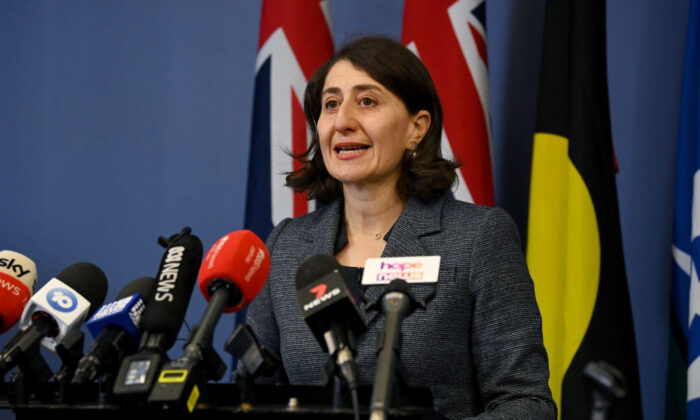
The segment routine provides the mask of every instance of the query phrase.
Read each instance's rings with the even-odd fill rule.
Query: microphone
[[[213,302],[215,293],[223,289],[227,291],[228,296],[223,311],[227,313],[239,311],[249,304],[259,293],[266,282],[270,269],[270,258],[269,253],[263,241],[250,230],[242,230],[227,234],[216,242],[208,252],[201,266],[199,276],[199,289],[208,301]]]
[[[93,313],[103,302],[107,291],[107,280],[101,269],[91,263],[76,263],[63,270],[57,277],[53,278],[30,299],[20,319],[20,332],[6,345],[0,358],[0,375],[3,375],[13,367],[27,358],[38,354],[38,342],[53,351],[68,337],[72,340],[72,332],[78,329],[85,319]]]
[[[379,305],[378,310],[384,314],[386,320],[384,329],[379,338],[379,342],[377,366],[370,407],[370,420],[376,420],[386,419],[388,415],[387,411],[391,404],[391,400],[393,385],[401,343],[401,328],[404,318],[412,312],[419,303],[414,300],[409,284],[402,279],[394,279],[386,287],[378,302],[368,307],[368,311],[375,305]]]
[[[37,278],[36,265],[31,259],[17,252],[6,250],[0,251],[0,303],[0,333],[4,333],[18,322],[23,310],[35,289]]]
[[[322,348],[329,354],[352,390],[357,390],[357,381],[353,360],[355,349],[355,337],[361,335],[366,330],[353,297],[340,270],[340,265],[333,257],[325,255],[317,255],[309,258],[299,268],[296,277],[296,285],[297,299],[305,320]]]
[[[235,383],[239,386],[239,397],[242,404],[251,404],[255,399],[253,387],[254,385],[254,378],[260,376],[272,376],[275,370],[282,366],[282,361],[279,355],[269,349],[260,343],[252,330],[248,325],[243,323],[238,324],[234,332],[228,339],[225,344],[225,350],[241,362],[234,378]],[[281,372],[284,376],[282,379],[284,383],[289,383],[288,377],[282,368]]]
[[[127,284],[119,293],[114,302],[102,306],[85,325],[95,339],[88,353],[79,360],[72,382],[78,384],[92,381],[99,376],[109,372],[113,372],[125,355],[134,352],[140,339],[140,320],[145,307],[144,301],[150,298],[155,287],[155,279],[151,277],[142,277]]]
[[[199,286],[202,293],[209,302],[200,322],[192,331],[185,346],[183,356],[165,365],[148,399],[152,403],[160,403],[166,406],[172,404],[179,406],[185,404],[190,412],[194,409],[203,384],[208,380],[220,380],[227,368],[212,346],[212,339],[215,328],[223,312],[234,312],[242,309],[255,298],[262,288],[268,276],[270,268],[270,258],[268,250],[262,240],[248,229],[230,233],[219,239],[209,250],[202,263],[199,274]]]
[[[271,376],[275,369],[282,365],[282,361],[279,355],[269,349],[260,343],[251,328],[247,325],[243,323],[237,326],[234,332],[228,339],[225,344],[225,350],[241,362],[242,372],[243,377]]]
[[[141,321],[142,335],[138,353],[123,358],[113,389],[114,396],[123,399],[145,399],[151,389],[156,375],[167,356],[167,352],[173,345],[184,319],[196,278],[197,270],[201,262],[202,254],[202,245],[200,239],[191,234],[190,227],[184,227],[181,231],[167,239],[160,237],[159,244],[165,248],[156,279],[155,291],[146,302]]]

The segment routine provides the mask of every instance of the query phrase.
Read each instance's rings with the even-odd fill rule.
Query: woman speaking
[[[427,69],[415,55],[395,41],[377,36],[362,38],[343,47],[314,73],[305,91],[304,112],[313,136],[311,146],[299,159],[304,167],[287,175],[287,185],[322,204],[313,213],[280,222],[267,239],[272,261],[270,277],[259,296],[250,304],[247,321],[264,345],[279,353],[291,384],[323,384],[326,356],[303,319],[295,294],[295,276],[300,265],[312,255],[333,255],[342,267],[350,288],[369,295],[381,286],[360,286],[363,268],[368,257],[441,256],[436,295],[425,311],[416,311],[404,320],[400,363],[409,386],[428,386],[432,391],[435,410],[453,419],[481,415],[485,418],[556,419],[556,409],[548,385],[548,361],[542,338],[540,314],[514,222],[503,210],[457,201],[450,194],[458,165],[441,157],[442,110],[437,93]],[[360,384],[371,384],[375,375],[377,336],[383,326],[383,318],[360,307],[367,332],[358,340],[355,361]],[[411,290],[418,298],[427,296],[430,287],[414,283]]]

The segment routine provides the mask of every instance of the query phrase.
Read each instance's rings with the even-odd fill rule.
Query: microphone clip
[[[158,239],[158,244],[167,249],[173,243],[188,235],[190,235],[192,231],[191,227],[186,226],[181,229],[181,232],[171,235],[168,239],[161,235]]]
[[[225,363],[213,347],[213,337],[210,336],[204,345],[193,345],[193,339],[196,335],[201,325],[196,325],[191,330],[186,341],[185,347],[185,354],[171,363],[177,364],[179,360],[183,365],[188,366],[190,365],[202,367],[205,380],[210,380],[217,381],[221,379],[225,373],[227,368]]]
[[[427,306],[436,296],[436,284],[432,289],[428,295],[423,299],[416,299],[411,290],[409,283],[402,279],[394,279],[387,285],[376,301],[369,301],[364,294],[362,298],[366,311],[376,311],[380,313],[384,312],[381,303],[388,294],[393,293],[402,293],[409,297],[409,307],[406,316],[410,315],[417,309],[425,310]]]
[[[56,347],[56,351],[64,364],[55,376],[55,379],[58,385],[58,393],[57,398],[58,402],[63,403],[67,402],[69,389],[69,385],[78,364],[83,355],[84,339],[84,332],[74,329],[69,331],[61,342]]]
[[[614,406],[615,402],[624,398],[627,394],[627,386],[624,376],[620,370],[604,361],[589,361],[584,368],[583,375],[587,380],[591,386],[592,396],[591,418],[600,419],[607,419]]]
[[[40,343],[36,342],[21,355],[18,364],[18,370],[14,372],[10,375],[10,383],[6,385],[7,391],[7,400],[14,405],[28,403],[31,395],[35,395],[40,401],[47,402],[51,402],[54,397],[53,390],[50,383],[53,373],[45,360],[39,351]]]
[[[49,388],[49,381],[53,377],[53,373],[40,352],[40,339],[45,336],[51,325],[46,319],[41,319],[35,325],[20,332],[7,343],[0,354],[0,379],[16,365],[19,369],[10,375],[11,386],[8,391],[8,400],[14,404],[28,403],[30,395],[35,394],[41,401],[51,401],[53,392]]]
[[[234,367],[233,379],[239,387],[241,402],[243,404],[251,404],[255,402],[256,397],[255,393],[254,378],[262,376],[269,377],[273,376],[275,372],[279,370],[284,377],[282,379],[284,383],[288,385],[289,381],[283,368],[280,356],[260,343],[251,328],[246,323],[239,323],[234,332],[227,340],[225,344],[225,351],[238,360],[238,368]]]
[[[225,350],[239,361],[244,375],[249,375],[253,377],[265,376],[268,377],[273,375],[275,371],[282,367],[282,361],[280,356],[260,343],[251,328],[246,324],[242,323],[237,326],[234,332],[227,340],[225,344]]]

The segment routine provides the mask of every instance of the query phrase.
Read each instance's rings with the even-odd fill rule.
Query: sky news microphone
[[[297,299],[305,320],[321,346],[332,358],[352,391],[358,387],[354,365],[355,339],[365,332],[366,328],[361,318],[355,301],[340,270],[340,265],[332,256],[324,255],[317,255],[309,258],[299,268],[296,277],[296,285]]]
[[[262,240],[248,229],[227,234],[218,240],[208,252],[202,263],[199,274],[199,286],[202,293],[209,302],[200,322],[193,330],[185,346],[184,355],[165,365],[149,397],[149,402],[162,404],[170,406],[186,404],[188,411],[192,411],[197,401],[201,386],[208,380],[219,380],[225,371],[225,364],[211,347],[214,330],[223,312],[231,312],[241,310],[257,296],[267,279],[270,268],[270,258],[268,250]]]
[[[39,342],[52,351],[56,351],[56,346],[61,344],[66,335],[76,329],[103,303],[107,290],[107,280],[101,269],[91,263],[76,263],[63,270],[57,277],[53,278],[32,296],[24,310],[20,322],[20,331],[5,347],[0,357],[0,376],[4,374],[21,361],[26,352],[30,352]]]
[[[37,278],[36,265],[31,259],[17,252],[6,250],[0,251],[0,303],[0,333],[4,333],[18,322],[23,311],[31,296],[35,289]]]
[[[167,358],[167,352],[172,346],[182,325],[195,283],[203,252],[201,241],[196,236],[192,235],[190,227],[184,227],[182,231],[166,239],[160,236],[159,244],[165,248],[156,279],[155,291],[146,302],[141,321],[142,334],[138,352],[123,359],[113,389],[115,398],[125,400],[138,400],[145,401],[152,387],[156,375]]]
[[[155,277],[144,277],[135,280],[126,285],[118,294],[115,301],[102,306],[86,323],[87,328],[95,340],[90,349],[79,361],[73,377],[72,382],[76,384],[93,381],[99,376],[107,374],[114,374],[120,362],[126,354],[134,353],[140,340],[140,320],[145,307],[144,301],[149,299],[155,288]]]

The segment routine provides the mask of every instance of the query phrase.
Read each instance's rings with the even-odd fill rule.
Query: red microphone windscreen
[[[210,300],[209,285],[213,280],[220,279],[229,281],[237,285],[243,298],[238,304],[226,307],[225,312],[233,312],[242,309],[254,299],[263,287],[270,270],[270,255],[264,243],[259,237],[249,230],[242,230],[229,233],[218,240],[206,254],[199,271],[199,288],[206,299]]]
[[[7,250],[1,250],[0,256],[0,333],[4,332],[13,326],[20,318],[24,308],[29,300],[35,288],[37,278],[36,265],[32,260],[25,256],[16,252]]]

